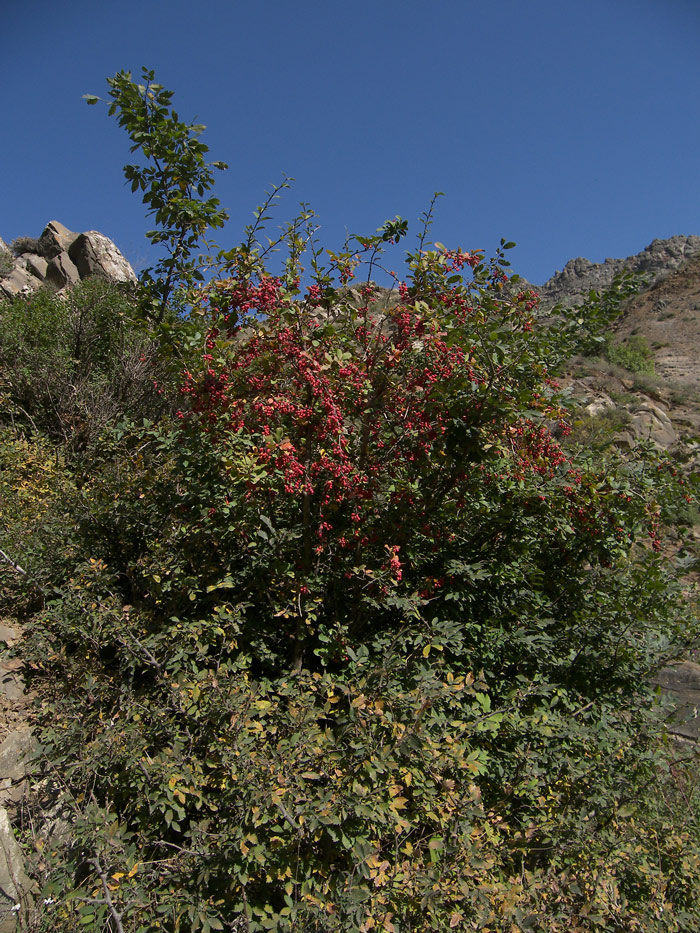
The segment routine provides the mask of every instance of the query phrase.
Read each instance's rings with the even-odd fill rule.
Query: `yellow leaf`
[[[128,878],[132,878],[137,872],[139,869],[139,864],[141,863],[136,862],[127,875]]]
[[[126,875],[122,872],[118,872],[111,875],[111,877],[116,881],[118,881]]]
[[[423,647],[422,654],[425,659],[426,658],[428,657],[430,653],[431,648],[430,644]]]

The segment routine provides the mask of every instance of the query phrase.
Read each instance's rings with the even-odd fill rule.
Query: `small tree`
[[[140,150],[147,161],[146,167],[131,164],[124,167],[124,174],[133,191],[142,190],[144,203],[158,226],[146,235],[153,245],[165,244],[167,253],[154,268],[145,270],[140,280],[147,289],[148,300],[146,309],[151,317],[158,322],[162,320],[176,284],[186,285],[203,278],[194,253],[208,228],[221,228],[229,215],[219,208],[219,199],[212,197],[202,200],[215,181],[212,169],[226,170],[224,162],[205,163],[204,158],[209,148],[198,139],[205,126],[183,123],[170,106],[173,94],[155,82],[154,71],[143,68],[141,84],[133,82],[130,72],[121,71],[108,80],[111,101],[109,111],[125,129],[132,141],[132,152]],[[88,104],[95,105],[100,98],[89,94],[84,96]]]

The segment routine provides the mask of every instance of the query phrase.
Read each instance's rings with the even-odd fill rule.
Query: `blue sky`
[[[700,4],[697,0],[422,0],[247,0],[99,0],[25,0],[6,4],[0,18],[0,77],[2,114],[0,236],[36,235],[53,218],[76,230],[97,229],[113,238],[137,269],[153,258],[143,234],[151,225],[138,198],[125,186],[120,167],[130,159],[128,139],[102,107],[87,108],[82,93],[106,94],[105,78],[122,69],[154,68],[159,82],[175,92],[174,102],[181,118],[204,123],[211,157],[230,163],[215,191],[232,216],[218,242],[233,246],[269,186],[287,174],[297,180],[276,212],[280,223],[294,215],[299,201],[310,202],[319,216],[325,246],[340,247],[346,233],[371,233],[386,219],[400,213],[414,231],[435,190],[443,191],[432,236],[448,245],[494,250],[502,236],[519,244],[510,256],[515,270],[539,285],[574,255],[596,260],[635,253],[656,237],[700,232]]]

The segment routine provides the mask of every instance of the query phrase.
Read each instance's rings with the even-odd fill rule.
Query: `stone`
[[[8,248],[3,267],[8,273],[0,278],[0,299],[29,293],[42,284],[49,283],[59,290],[75,285],[84,278],[95,275],[116,282],[136,282],[137,278],[131,266],[112,240],[97,231],[89,231],[79,234],[73,232],[57,221],[50,221],[37,241],[36,251],[29,251],[13,258]],[[0,252],[5,248],[4,241],[0,240]],[[24,238],[28,243],[32,238]]]
[[[30,791],[30,786],[29,781],[25,780],[18,782],[13,782],[10,778],[0,779],[0,807],[6,808],[13,821],[17,815],[19,806],[23,799],[29,795]]]
[[[667,239],[656,239],[641,252],[623,259],[608,258],[602,263],[594,263],[584,258],[571,259],[561,271],[557,271],[544,285],[534,288],[540,293],[542,310],[546,310],[556,303],[561,303],[566,306],[574,306],[582,302],[591,290],[603,291],[610,287],[615,276],[626,271],[645,274],[648,284],[653,284],[684,264],[687,260],[700,253],[700,236],[673,236]]]
[[[21,631],[19,627],[0,622],[0,642],[4,643],[6,646],[11,647],[21,636]]]
[[[73,242],[68,253],[77,269],[81,279],[94,275],[117,282],[136,282],[136,277],[131,266],[111,239],[96,231],[89,231],[79,235]]]
[[[31,761],[31,757],[37,747],[37,743],[30,731],[26,729],[20,729],[7,736],[0,746],[0,807],[6,808],[12,815],[16,814],[18,806],[24,797],[29,793],[30,787],[27,775]]]
[[[634,436],[640,440],[652,440],[660,449],[667,449],[677,442],[677,435],[670,418],[660,407],[650,402],[646,402],[632,410],[631,415],[630,428]]]
[[[26,268],[15,263],[14,270],[0,281],[0,293],[9,298],[29,293],[38,287],[40,283]]]
[[[53,257],[48,263],[46,275],[47,282],[48,281],[59,289],[76,284],[80,281],[80,276],[78,271],[67,252],[61,252]]]
[[[25,696],[25,683],[21,672],[7,669],[6,662],[0,662],[0,693],[11,701],[19,700]]]
[[[31,253],[24,253],[18,258],[25,263],[27,270],[42,282],[46,279],[48,262],[44,257]]]
[[[616,406],[613,400],[605,393],[602,393],[583,409],[583,413],[589,417],[593,418],[609,410],[615,409]]]
[[[71,231],[58,221],[51,221],[45,228],[39,239],[39,246],[41,255],[50,260],[63,252],[68,252],[72,242],[76,239],[77,234]]]
[[[9,779],[14,782],[23,780],[27,773],[32,755],[37,746],[36,740],[29,729],[21,729],[10,734],[0,745],[0,779]]]
[[[26,873],[23,853],[14,835],[7,811],[0,806],[0,933],[15,933],[19,929],[26,929],[26,925],[33,911],[33,903],[32,892],[35,887]]]
[[[32,276],[25,270],[20,269],[15,266],[11,272],[0,280],[0,294],[7,298],[12,298],[20,294],[26,293],[32,290]]]
[[[664,667],[656,676],[653,682],[662,688],[672,701],[674,708],[674,715],[669,727],[672,734],[697,741],[700,737],[700,664],[687,660]]]

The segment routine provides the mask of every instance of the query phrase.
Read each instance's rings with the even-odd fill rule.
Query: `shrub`
[[[183,374],[184,406],[173,426],[114,436],[112,453],[84,491],[76,541],[84,560],[34,632],[33,664],[68,682],[84,684],[91,700],[61,691],[41,740],[73,798],[94,801],[77,807],[79,846],[56,868],[51,891],[61,890],[65,923],[104,923],[109,909],[84,906],[83,888],[98,882],[97,865],[118,878],[112,900],[136,928],[155,910],[169,929],[204,930],[245,923],[253,930],[434,930],[462,924],[506,930],[534,915],[543,929],[558,930],[593,909],[609,925],[643,918],[648,930],[661,903],[692,904],[693,861],[671,892],[663,864],[671,864],[679,837],[654,829],[657,810],[642,788],[658,785],[663,756],[647,673],[681,643],[680,608],[652,551],[632,560],[631,545],[648,532],[656,540],[654,493],[646,463],[597,467],[563,452],[546,425],[562,416],[523,297],[501,298],[501,269],[490,269],[477,254],[437,251],[413,257],[412,279],[397,289],[398,303],[375,314],[373,288],[365,287],[359,309],[334,289],[239,275],[202,290],[198,313],[200,363]],[[653,831],[666,855],[652,866],[632,858],[639,832]],[[448,282],[463,261],[474,266],[474,282]],[[83,885],[70,879],[88,850],[92,866]],[[599,875],[617,879],[615,893],[599,893]]]
[[[666,748],[649,673],[697,637],[697,624],[662,557],[658,514],[673,492],[672,466],[650,454],[599,463],[555,439],[569,430],[552,372],[575,335],[572,321],[538,328],[533,295],[506,287],[504,250],[488,264],[478,252],[425,247],[425,233],[392,300],[355,276],[360,262],[375,268],[384,245],[406,231],[400,217],[321,263],[320,254],[301,220],[288,228],[289,257],[279,277],[265,270],[263,246],[250,240],[226,254],[227,275],[189,294],[190,318],[169,323],[167,333],[183,359],[180,412],[156,425],[118,425],[104,435],[90,476],[82,478],[66,528],[72,570],[54,577],[52,596],[31,626],[28,657],[46,693],[41,739],[50,776],[75,819],[70,841],[45,847],[44,929],[321,931],[546,930],[692,930],[697,925],[700,855],[693,769]],[[312,285],[301,285],[304,240],[311,243]]]
[[[653,353],[644,335],[634,334],[624,341],[615,343],[612,338],[608,337],[605,344],[605,355],[610,362],[621,366],[631,372],[648,375],[653,375],[655,370]]]
[[[2,312],[3,327],[0,332],[0,386],[4,395],[0,416],[5,424],[11,423],[29,432],[38,431],[75,454],[95,444],[104,427],[121,418],[155,417],[165,408],[162,386],[154,384],[160,374],[155,364],[155,344],[134,319],[133,304],[124,291],[105,280],[94,277],[78,284],[64,297],[42,290],[4,302]]]
[[[0,248],[0,278],[5,277],[11,274],[14,268],[13,256],[9,251]]]
[[[578,417],[574,422],[571,438],[577,444],[586,446],[594,451],[596,455],[600,455],[614,443],[616,438],[629,424],[631,417],[625,408],[614,408],[602,412],[592,417],[585,415]]]
[[[71,532],[76,506],[76,484],[62,453],[44,439],[36,436],[29,439],[11,428],[1,427],[0,432],[0,615],[24,619],[41,608],[53,586],[70,575],[75,558],[71,542]]]
[[[27,236],[19,236],[12,241],[10,245],[10,249],[14,256],[18,256],[24,253],[40,254],[41,251],[39,239]]]

